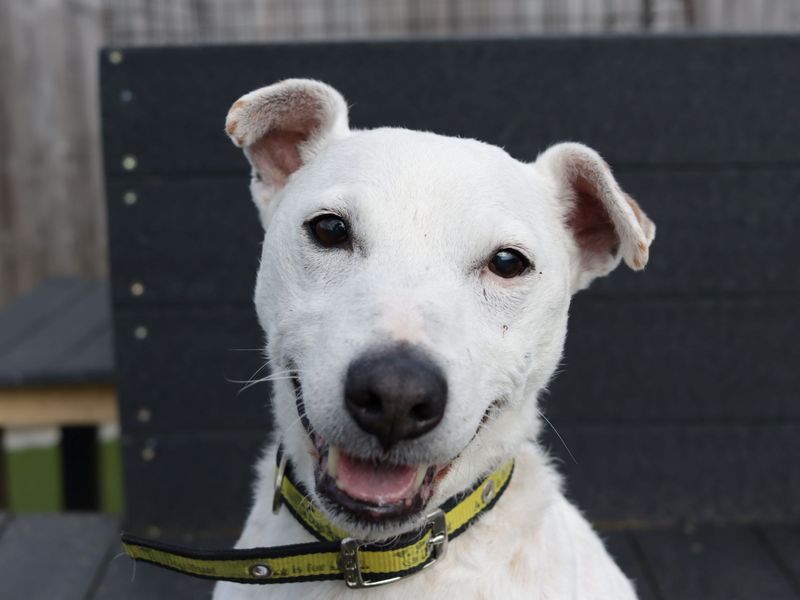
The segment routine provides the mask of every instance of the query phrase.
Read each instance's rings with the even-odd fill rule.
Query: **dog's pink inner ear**
[[[263,179],[270,182],[277,187],[282,187],[290,175],[302,166],[300,151],[300,146],[307,141],[308,131],[273,130],[253,144],[247,149],[254,164]]]
[[[613,256],[619,251],[620,240],[615,227],[604,204],[599,196],[600,191],[592,181],[582,174],[577,174],[573,182],[573,187],[575,194],[574,207],[568,218],[568,224],[581,251],[596,255],[609,254]]]

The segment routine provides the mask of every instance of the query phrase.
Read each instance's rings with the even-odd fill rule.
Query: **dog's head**
[[[277,431],[300,479],[334,522],[358,536],[389,535],[418,522],[427,511],[515,453],[521,442],[537,433],[537,395],[554,372],[563,350],[570,296],[624,261],[633,269],[644,268],[655,227],[631,198],[622,192],[604,161],[591,149],[575,143],[555,144],[531,164],[519,162],[497,147],[476,141],[401,129],[349,130],[346,102],[335,89],[313,80],[288,80],[246,94],[231,107],[225,130],[253,166],[251,188],[266,233],[255,297],[275,380],[273,404]]]

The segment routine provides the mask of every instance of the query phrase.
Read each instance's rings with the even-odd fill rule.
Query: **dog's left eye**
[[[492,258],[488,265],[489,270],[500,277],[505,278],[513,278],[522,275],[530,266],[530,262],[518,251],[511,249],[500,249]]]
[[[340,247],[346,245],[349,241],[349,233],[347,225],[341,217],[331,214],[324,214],[312,219],[309,223],[309,228],[314,239],[324,246],[329,247]]]

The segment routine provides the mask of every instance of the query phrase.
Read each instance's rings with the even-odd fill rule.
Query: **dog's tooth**
[[[339,454],[338,447],[331,445],[329,448],[328,453],[327,472],[330,477],[335,480],[337,476],[338,466],[338,462]]]
[[[415,490],[419,489],[426,475],[428,466],[423,464],[418,466],[418,468],[415,479],[413,489]]]

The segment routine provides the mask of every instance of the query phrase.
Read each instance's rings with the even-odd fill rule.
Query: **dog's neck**
[[[284,509],[274,513],[272,503],[274,489],[277,446],[272,446],[265,454],[257,468],[259,476],[255,493],[256,502],[250,515],[243,534],[237,545],[239,547],[271,546],[315,541],[315,537],[305,529],[289,511]],[[510,494],[514,496],[522,484],[517,479],[528,478],[525,487],[536,487],[536,498],[551,498],[560,491],[560,478],[548,464],[545,455],[539,447],[533,444],[526,443],[518,452],[515,474],[504,495],[484,518],[495,519],[494,513],[505,513],[512,502],[506,497]]]
[[[514,471],[514,460],[508,460],[478,479],[470,486],[436,506],[429,507],[425,512],[425,522],[420,526],[414,527],[397,535],[381,536],[379,532],[375,537],[382,538],[381,546],[387,548],[398,548],[410,543],[416,544],[420,535],[426,531],[436,532],[431,535],[442,537],[440,545],[446,545],[448,538],[454,539],[475,523],[481,515],[491,510],[505,493]],[[322,541],[337,542],[354,536],[333,523],[317,505],[309,500],[310,494],[304,485],[296,478],[292,464],[284,450],[279,445],[276,460],[276,476],[273,499],[273,513],[285,507],[310,533]]]

